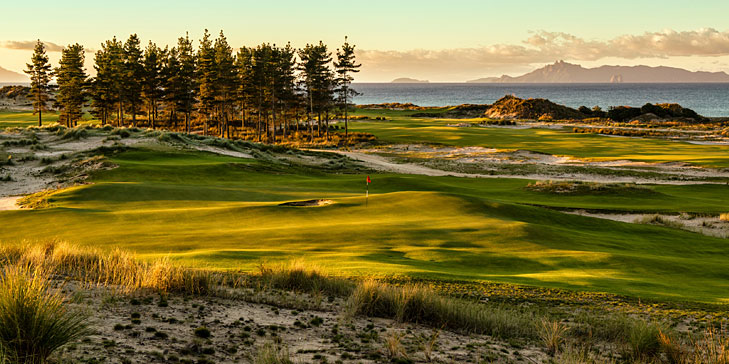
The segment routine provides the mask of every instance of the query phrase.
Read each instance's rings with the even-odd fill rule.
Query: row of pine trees
[[[353,45],[346,40],[336,52],[336,60],[323,42],[296,49],[289,44],[282,47],[266,43],[253,47],[242,47],[234,52],[222,31],[214,40],[206,29],[196,49],[188,35],[179,38],[175,46],[161,48],[151,41],[143,49],[137,35],[133,34],[125,42],[115,39],[104,42],[94,56],[95,77],[90,78],[84,68],[85,48],[77,43],[63,48],[58,68],[51,68],[44,44],[39,40],[26,72],[31,79],[30,95],[41,125],[43,112],[50,109],[51,79],[55,77],[57,85],[54,107],[59,111],[59,123],[75,126],[87,110],[103,123],[119,126],[142,126],[228,137],[246,137],[269,142],[304,135],[329,138],[329,122],[334,115],[344,114],[346,139],[348,132],[347,107],[357,93],[351,87],[353,76],[361,65],[356,63]]]

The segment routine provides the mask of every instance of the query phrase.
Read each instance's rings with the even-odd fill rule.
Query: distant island
[[[729,74],[721,72],[690,71],[678,68],[661,66],[657,67],[643,66],[603,66],[595,68],[585,68],[580,65],[568,63],[563,61],[558,61],[551,64],[523,75],[514,77],[506,75],[499,77],[490,77],[467,81],[469,83],[706,83],[729,82]]]
[[[429,81],[427,80],[421,80],[410,78],[402,77],[404,78],[398,78],[391,81],[391,83],[429,83]]]
[[[5,83],[17,82],[20,83],[25,83],[29,82],[29,78],[25,75],[8,70],[0,66],[0,82]]]

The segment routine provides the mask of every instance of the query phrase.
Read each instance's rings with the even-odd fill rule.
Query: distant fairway
[[[647,162],[683,162],[712,167],[729,167],[729,145],[699,145],[682,142],[645,138],[615,137],[601,135],[572,133],[571,128],[559,129],[519,129],[504,127],[459,127],[447,126],[470,120],[456,119],[433,119],[413,118],[409,116],[414,111],[370,110],[357,110],[358,115],[377,116],[385,115],[390,119],[386,121],[366,121],[350,123],[349,130],[372,133],[383,143],[432,143],[453,146],[478,146],[501,149],[519,149],[558,155],[562,155],[599,160],[610,160],[623,159]]]
[[[364,200],[364,174],[328,174],[314,169],[194,152],[151,151],[142,149],[125,152],[111,159],[119,168],[95,173],[94,184],[74,187],[55,194],[49,209],[0,212],[0,241],[5,243],[56,239],[103,248],[120,247],[133,250],[145,258],[169,255],[187,265],[220,269],[251,269],[263,262],[301,258],[347,275],[403,275],[429,278],[483,280],[616,293],[642,297],[712,302],[729,301],[728,241],[664,227],[628,224],[566,214],[535,205],[632,211],[681,211],[711,213],[725,212],[729,185],[659,186],[627,195],[587,195],[561,196],[525,190],[526,179],[479,179],[383,174],[373,174],[368,206]],[[321,198],[334,199],[335,205],[314,208],[281,207],[280,202]]]

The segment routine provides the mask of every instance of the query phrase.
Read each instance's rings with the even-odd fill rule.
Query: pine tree
[[[233,55],[232,50],[227,41],[222,30],[219,36],[216,40],[214,45],[215,53],[215,69],[216,99],[220,129],[220,136],[225,137],[227,132],[227,137],[230,138],[229,121],[232,114],[233,102],[236,96],[236,91],[237,71],[235,65],[235,59]]]
[[[189,134],[191,126],[191,117],[196,101],[196,91],[197,87],[196,80],[196,59],[192,43],[186,33],[186,37],[178,39],[178,61],[179,61],[177,109],[185,115],[185,130]]]
[[[96,52],[94,59],[94,68],[96,71],[96,75],[92,81],[90,89],[91,98],[92,114],[101,120],[103,124],[107,124],[112,110],[115,104],[115,96],[113,80],[113,74],[111,54],[110,50],[112,41],[107,41],[101,45],[101,49]]]
[[[326,46],[321,40],[318,45],[313,45],[307,44],[304,49],[299,51],[300,63],[300,70],[302,71],[303,81],[306,91],[309,104],[309,113],[318,113],[318,122],[319,134],[321,137],[322,125],[322,112],[327,112],[332,100],[333,90],[333,73],[329,66],[332,60],[331,55]]]
[[[180,58],[178,48],[174,47],[167,52],[161,72],[163,77],[162,85],[164,90],[162,94],[162,100],[164,103],[164,109],[167,111],[168,123],[171,128],[176,129],[176,113],[179,109],[178,105],[181,101],[182,97],[181,88],[181,71]]]
[[[34,114],[38,114],[38,125],[42,127],[42,112],[48,110],[49,90],[49,85],[53,72],[47,56],[44,44],[39,39],[35,47],[34,52],[31,58],[31,63],[27,64],[27,68],[25,72],[30,77],[31,81],[30,93],[33,99]]]
[[[216,77],[215,52],[208,30],[206,28],[203,38],[200,42],[197,58],[197,77],[199,89],[198,93],[200,105],[200,110],[204,116],[204,135],[208,134],[208,126],[215,104],[216,87],[215,82]]]
[[[124,97],[129,107],[129,110],[132,115],[132,123],[136,127],[136,117],[139,111],[139,107],[142,103],[142,82],[144,74],[144,66],[142,62],[143,55],[140,45],[140,41],[136,34],[132,34],[123,46],[124,64],[123,84],[124,83],[123,91]]]
[[[155,129],[155,122],[157,118],[158,110],[158,103],[162,96],[162,69],[163,61],[166,57],[163,50],[158,47],[151,40],[144,52],[142,90],[143,97],[146,101],[147,107],[148,120],[152,128]]]
[[[278,50],[277,57],[276,73],[278,78],[277,89],[276,93],[281,103],[283,109],[281,113],[283,119],[283,136],[285,139],[289,130],[287,114],[296,101],[296,52],[289,42],[285,47]]]
[[[337,60],[334,64],[337,75],[336,81],[340,89],[340,97],[343,101],[345,117],[345,141],[348,140],[348,110],[349,106],[348,101],[348,96],[356,96],[357,92],[349,88],[354,78],[352,74],[359,72],[359,68],[362,65],[356,63],[354,50],[355,46],[348,43],[347,37],[345,37],[345,41],[341,49],[337,49]]]
[[[249,122],[249,112],[255,103],[256,95],[253,80],[253,56],[254,50],[247,47],[241,47],[237,53],[236,58],[236,66],[238,78],[237,83],[237,99],[240,103],[241,116],[243,128],[247,126]]]
[[[84,47],[78,44],[73,44],[63,49],[59,66],[54,73],[57,75],[58,91],[56,100],[60,111],[60,120],[64,122],[70,127],[77,125],[78,120],[82,117],[85,100],[85,90],[87,81],[87,77],[84,67]]]

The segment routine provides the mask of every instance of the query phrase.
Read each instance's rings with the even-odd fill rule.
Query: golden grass
[[[165,293],[173,292],[191,294],[207,294],[211,287],[211,273],[187,269],[173,264],[167,257],[148,262],[139,261],[133,254],[117,249],[107,252],[91,248],[83,248],[61,242],[50,242],[42,245],[36,244],[12,245],[0,247],[0,264],[15,264],[39,269],[71,279],[114,288],[126,293],[141,289],[151,289]]]
[[[484,334],[505,338],[534,338],[536,329],[534,314],[492,305],[487,305],[439,295],[431,289],[420,285],[411,285],[396,287],[371,280],[367,280],[360,283],[350,296],[345,307],[345,317],[363,316],[390,318],[402,322],[417,323],[454,330]]]
[[[7,360],[1,357],[6,356],[12,358],[9,362],[21,364],[44,364],[50,355],[59,348],[90,333],[86,325],[87,316],[81,312],[68,309],[65,298],[58,289],[53,288],[49,279],[49,274],[44,267],[21,264],[5,265],[0,273],[0,362]]]
[[[720,213],[719,219],[723,221],[728,221],[729,223],[729,213],[722,213],[721,215]]]

